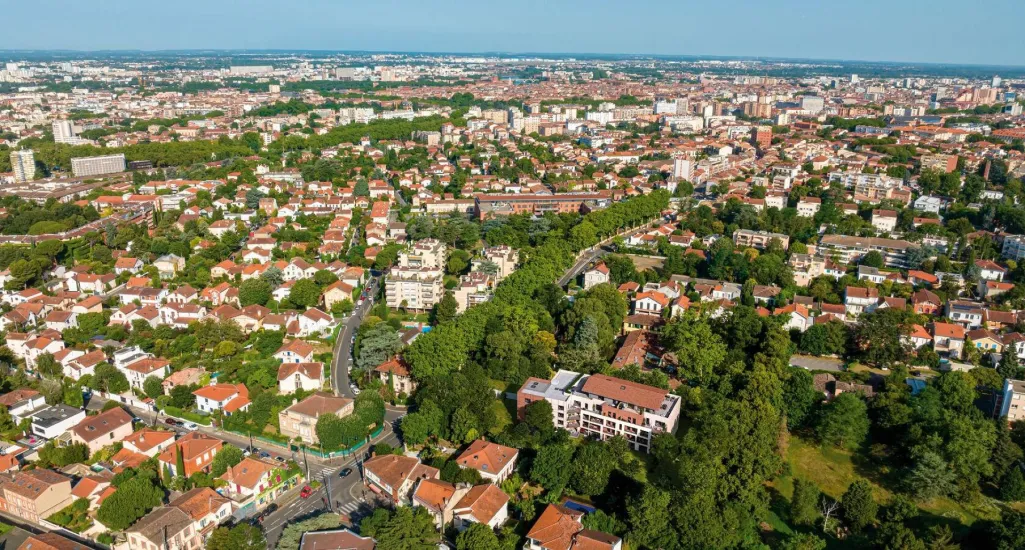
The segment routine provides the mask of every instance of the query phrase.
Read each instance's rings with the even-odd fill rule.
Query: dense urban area
[[[749,59],[320,53],[0,54],[0,438],[0,543],[12,550],[413,550],[870,549],[1025,549],[1025,73],[1022,69]]]

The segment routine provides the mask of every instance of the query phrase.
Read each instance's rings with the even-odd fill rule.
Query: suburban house
[[[173,444],[175,440],[175,432],[171,431],[157,430],[147,427],[137,431],[122,439],[123,448],[128,449],[133,452],[149,457],[153,457],[161,453]]]
[[[623,542],[619,538],[605,533],[584,528],[582,522],[583,512],[578,511],[554,504],[549,504],[533,525],[526,535],[527,541],[523,548],[525,550],[553,550],[598,549],[621,550]]]
[[[584,272],[583,281],[583,288],[586,290],[598,285],[610,282],[610,269],[603,263],[601,263]]]
[[[158,460],[161,464],[161,470],[168,469],[172,475],[180,475],[177,471],[177,455],[180,451],[184,460],[185,478],[199,471],[208,472],[216,454],[223,446],[223,441],[197,432],[192,432],[180,438],[158,455]]]
[[[500,483],[509,477],[514,470],[518,454],[517,449],[479,439],[472,442],[463,453],[455,460],[460,467],[473,469],[478,471],[483,479],[496,483]]]
[[[54,439],[64,434],[84,419],[86,415],[84,410],[63,404],[59,404],[42,409],[31,416],[32,422],[31,430],[33,434],[48,439]]]
[[[232,507],[231,501],[207,487],[190,490],[165,506],[156,508],[125,531],[128,550],[178,549],[183,550],[198,550],[205,547],[206,541],[219,524],[231,517]]]
[[[323,387],[324,379],[324,364],[319,362],[301,363],[281,363],[278,373],[278,388],[280,394],[290,394],[300,390],[307,391],[319,390]]]
[[[454,526],[461,531],[467,528],[473,523],[479,523],[487,525],[493,529],[497,529],[507,521],[509,497],[493,483],[487,483],[471,487],[455,505],[452,511]]]
[[[411,395],[416,389],[416,384],[411,375],[408,364],[401,357],[396,356],[377,366],[374,370],[377,375],[384,384],[391,387],[396,395],[402,394]]]
[[[410,503],[411,492],[419,479],[440,479],[440,470],[420,463],[418,458],[401,455],[376,455],[364,463],[364,484],[372,491],[386,496],[395,505],[406,505]]]
[[[19,388],[0,396],[0,405],[6,407],[15,424],[19,424],[22,419],[29,417],[46,406],[45,400],[44,396],[35,390],[27,388]]]
[[[274,353],[274,357],[284,363],[309,363],[313,361],[313,353],[314,349],[312,345],[302,340],[294,339],[283,344],[279,350]]]
[[[133,432],[132,417],[123,407],[114,407],[97,415],[88,417],[84,419],[70,431],[72,442],[85,444],[88,448],[90,456],[104,447],[121,441]]]
[[[200,388],[192,392],[196,397],[196,406],[199,411],[209,413],[220,411],[228,415],[240,410],[246,410],[250,404],[248,388],[243,384],[237,384],[217,383]]]
[[[230,468],[219,478],[227,482],[227,489],[232,496],[237,496],[245,499],[257,495],[275,484],[272,475],[273,471],[279,467],[276,463],[257,457],[251,456],[245,458],[238,464]]]
[[[280,411],[278,416],[280,433],[290,439],[300,438],[304,442],[308,444],[318,444],[318,438],[315,430],[317,421],[322,414],[334,414],[340,418],[347,416],[352,413],[354,406],[354,400],[335,396],[329,393],[316,393],[299,402],[295,402],[287,408]]]

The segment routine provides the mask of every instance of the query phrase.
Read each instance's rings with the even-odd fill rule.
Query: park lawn
[[[496,424],[488,431],[493,435],[500,434],[506,427],[511,425],[515,416],[515,409],[516,403],[514,400],[500,399],[495,399],[491,405],[496,417]]]
[[[793,436],[790,441],[788,456],[792,476],[811,480],[827,495],[833,498],[839,498],[853,481],[864,476],[871,483],[876,501],[885,505],[892,497],[892,492],[879,485],[879,478],[869,473],[859,473],[849,451],[822,446]],[[946,518],[955,519],[967,526],[981,519],[996,519],[999,515],[999,508],[985,499],[979,505],[965,505],[948,498],[938,498],[925,502],[918,502],[920,509],[925,513]],[[773,481],[771,485],[787,500],[791,498],[793,490],[792,477],[781,476]]]

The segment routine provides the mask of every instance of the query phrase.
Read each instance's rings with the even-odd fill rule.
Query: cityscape
[[[849,61],[767,47],[761,55],[670,53],[542,53],[551,42],[523,40],[515,51],[392,51],[370,42],[362,50],[282,49],[272,39],[261,49],[46,49],[0,41],[0,140],[0,535],[0,545],[16,550],[339,550],[1025,549],[1025,67],[1005,64],[1011,53],[944,63],[896,50],[889,60],[852,48]]]

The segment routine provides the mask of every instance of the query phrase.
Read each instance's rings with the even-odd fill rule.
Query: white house
[[[584,272],[584,280],[583,287],[585,290],[601,284],[608,283],[610,280],[610,270],[603,262]]]
[[[291,394],[299,390],[308,391],[318,390],[322,388],[324,380],[324,372],[323,363],[316,362],[308,363],[284,363],[279,367],[278,378],[279,394]]]
[[[240,410],[246,410],[249,406],[248,390],[244,384],[233,384],[221,383],[202,387],[192,393],[196,396],[196,407],[200,412],[210,413],[221,411],[228,415]]]

